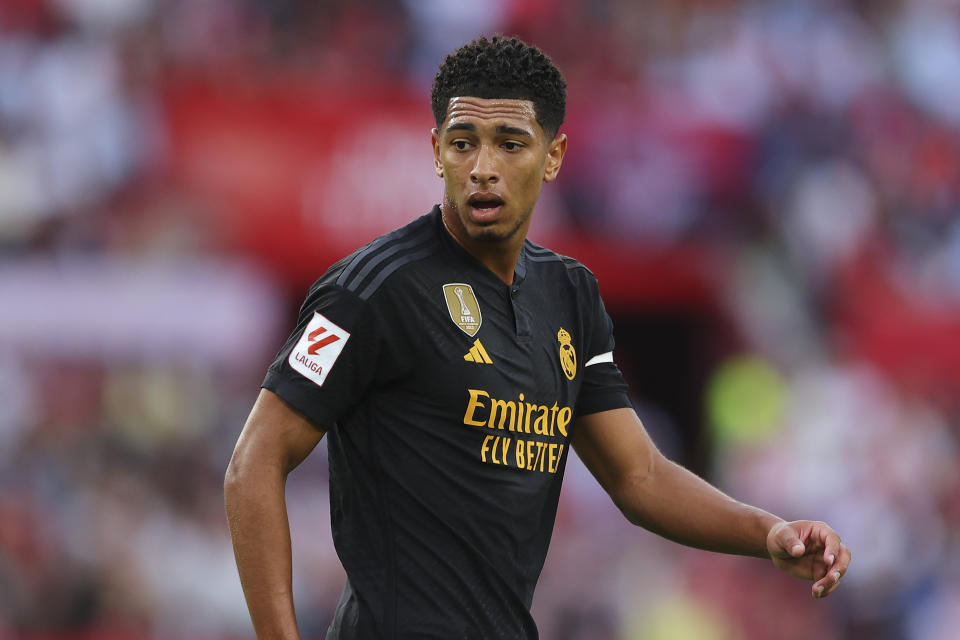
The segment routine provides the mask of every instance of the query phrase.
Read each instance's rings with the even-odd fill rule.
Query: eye
[[[506,151],[511,152],[517,151],[523,148],[523,145],[520,143],[512,141],[507,141],[502,145]]]
[[[464,151],[468,149],[470,145],[466,140],[458,139],[459,140],[454,140],[451,144],[456,150],[460,151]]]

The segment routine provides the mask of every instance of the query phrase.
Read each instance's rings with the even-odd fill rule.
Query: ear
[[[560,169],[567,146],[567,137],[565,133],[560,133],[549,143],[547,154],[544,173],[544,182],[552,182],[556,177]]]
[[[440,159],[440,135],[437,128],[433,128],[431,131],[431,141],[433,149],[435,162],[435,171],[438,177],[443,177],[443,168]]]

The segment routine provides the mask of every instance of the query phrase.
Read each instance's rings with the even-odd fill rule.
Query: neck
[[[445,229],[455,241],[471,255],[479,261],[505,283],[509,285],[513,283],[516,266],[522,249],[528,225],[518,230],[511,237],[501,240],[477,240],[470,238],[456,219],[456,215],[445,206],[441,210],[441,217]]]

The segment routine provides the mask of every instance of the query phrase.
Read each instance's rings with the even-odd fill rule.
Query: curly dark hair
[[[551,139],[557,134],[565,116],[566,82],[549,57],[536,47],[512,37],[495,36],[491,39],[481,36],[447,56],[435,76],[431,93],[432,110],[437,126],[441,127],[446,117],[450,99],[459,96],[469,96],[487,99],[496,98],[529,100],[533,102],[537,121]]]

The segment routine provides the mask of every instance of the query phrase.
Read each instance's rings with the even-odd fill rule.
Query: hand
[[[775,566],[793,576],[804,579],[817,581],[812,585],[812,595],[817,598],[825,597],[836,589],[842,576],[846,573],[851,559],[851,551],[842,543],[839,535],[828,525],[822,522],[801,520],[793,522],[780,522],[773,526],[768,533],[766,544],[768,552]]]

